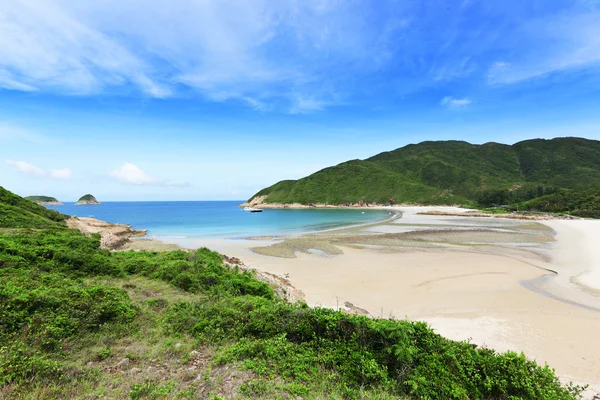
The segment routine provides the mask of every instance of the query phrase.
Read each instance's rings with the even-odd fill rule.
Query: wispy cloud
[[[332,0],[279,1],[267,0],[207,0],[172,2],[166,12],[161,0],[147,0],[142,7],[137,0],[109,0],[94,2],[21,0],[0,2],[0,88],[12,90],[50,92],[55,94],[90,95],[101,93],[133,94],[159,98],[174,96],[200,96],[212,102],[235,102],[261,112],[272,111],[299,114],[318,112],[354,99],[392,102],[403,94],[454,82],[485,85],[510,84],[580,68],[600,68],[600,10],[588,0],[566,5],[553,4],[542,11],[526,2],[510,1],[500,6],[470,0],[454,7],[382,0],[377,2],[348,2]]]
[[[158,179],[150,176],[140,168],[134,164],[127,162],[120,167],[110,172],[109,176],[121,183],[132,185],[147,186],[171,186],[180,187],[189,186],[189,183],[182,181]]]
[[[128,82],[140,88],[141,91],[155,97],[163,97],[169,95],[169,90],[152,80],[147,73],[148,65],[119,42],[99,29],[90,26],[72,12],[65,2],[52,1],[42,2],[26,0],[17,2],[0,2],[0,12],[3,22],[0,26],[0,52],[4,55],[0,59],[0,83],[4,88],[29,91],[38,90],[49,90],[72,94],[87,94],[101,92],[106,86],[117,86]]]
[[[38,167],[33,164],[22,161],[5,160],[5,163],[9,165],[14,167],[22,173],[26,175],[40,177],[45,175],[45,171]]]
[[[72,175],[72,171],[68,168],[63,168],[65,169],[52,169],[51,173],[51,177],[56,179],[67,180],[71,179]]]
[[[471,104],[471,100],[467,98],[458,99],[451,96],[446,96],[441,100],[440,104],[450,109],[456,109],[463,108]]]
[[[5,164],[12,166],[25,175],[36,177],[43,177],[48,176],[53,179],[62,180],[68,180],[72,178],[72,172],[69,168],[57,169],[51,169],[49,174],[43,169],[29,162],[21,161],[5,160]]]
[[[492,84],[511,84],[542,77],[555,73],[567,72],[571,70],[585,68],[600,68],[600,11],[591,11],[589,9],[584,12],[566,12],[548,17],[532,19],[525,24],[517,32],[521,38],[521,44],[514,53],[509,61],[495,61],[489,67],[487,73],[488,82]]]
[[[4,22],[0,27],[0,86],[12,90],[37,90],[65,94],[91,94],[132,88],[152,97],[166,97],[176,94],[180,88],[192,89],[213,102],[238,101],[254,109],[307,112],[320,110],[333,101],[329,98],[321,99],[314,85],[324,80],[339,89],[347,85],[347,77],[379,68],[390,60],[389,45],[395,40],[394,33],[409,26],[406,18],[393,18],[385,23],[381,31],[370,29],[363,19],[374,11],[367,5],[325,0],[278,2],[263,0],[251,0],[240,2],[235,0],[174,2],[166,14],[160,0],[148,0],[142,8],[137,0],[110,0],[92,4],[58,0],[42,2],[24,0],[17,2],[1,2],[0,11]],[[310,103],[297,101],[296,94],[311,99]]]
[[[293,114],[305,114],[313,112],[322,110],[330,104],[328,101],[317,99],[319,98],[309,96],[305,96],[298,94],[292,95],[292,103],[288,113]]]

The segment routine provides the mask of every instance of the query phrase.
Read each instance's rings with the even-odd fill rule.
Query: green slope
[[[584,217],[596,218],[600,218],[600,190],[596,189],[588,190],[577,190],[561,189],[558,192],[538,197],[533,199],[516,205],[516,209],[524,211],[563,212],[568,212],[572,215]]]
[[[355,160],[324,169],[302,179],[282,181],[260,191],[251,198],[266,196],[264,203],[315,203],[334,204],[355,203],[360,201],[380,203],[395,202],[434,204],[473,204],[489,192],[501,190],[510,192],[515,201],[528,200],[531,193],[550,188],[588,189],[600,186],[600,141],[576,138],[559,138],[550,140],[537,139],[521,142],[511,146],[495,143],[475,145],[460,141],[424,142],[410,145],[363,160]]]
[[[63,222],[68,216],[46,208],[16,195],[0,186],[0,228],[44,228],[49,227],[64,226]]]

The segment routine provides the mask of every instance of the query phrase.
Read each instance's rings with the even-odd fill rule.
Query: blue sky
[[[279,180],[299,178],[327,166],[426,140],[458,139],[478,143],[491,141],[510,143],[535,137],[579,136],[600,140],[600,2],[592,0],[568,1],[436,1],[236,0],[144,1],[8,0],[0,3],[0,185],[22,195],[47,194],[69,202],[90,191],[101,200],[187,200],[242,199]]]

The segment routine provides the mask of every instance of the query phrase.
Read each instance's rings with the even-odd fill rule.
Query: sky
[[[167,2],[155,0],[5,0],[0,2],[0,185],[20,195],[48,195],[69,202],[89,192],[101,201],[206,200],[241,200],[282,179],[296,179],[347,160],[364,158],[423,140],[464,140],[473,143],[497,142],[511,144],[525,139],[573,136],[600,139],[600,0],[415,1],[411,0],[192,0]]]

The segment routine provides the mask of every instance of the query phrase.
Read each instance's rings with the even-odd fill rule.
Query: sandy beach
[[[590,385],[587,398],[600,391],[600,248],[596,244],[600,238],[600,221],[586,220],[523,221],[514,219],[465,217],[445,215],[421,215],[425,212],[462,213],[463,209],[444,207],[397,207],[403,217],[386,222],[330,232],[284,238],[255,238],[251,240],[187,240],[179,244],[191,248],[204,246],[241,259],[248,266],[286,279],[304,294],[308,305],[345,309],[357,307],[374,317],[419,320],[427,321],[439,334],[458,340],[466,340],[501,351],[511,350],[521,352],[541,363],[547,362],[564,380]]]

